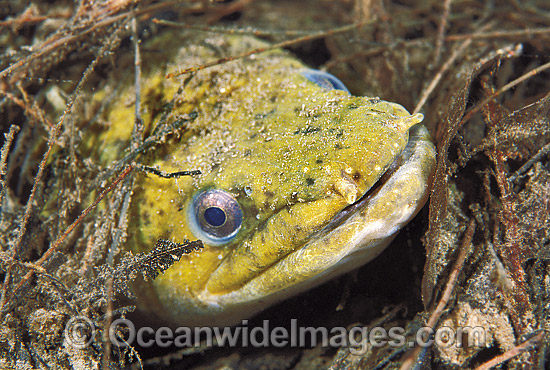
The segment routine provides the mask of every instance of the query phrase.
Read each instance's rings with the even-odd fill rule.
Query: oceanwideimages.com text
[[[180,327],[176,328],[162,327],[156,329],[149,327],[137,327],[131,320],[120,318],[113,321],[109,328],[109,339],[112,344],[120,347],[137,346],[146,348],[155,346],[184,348],[197,347],[203,348],[214,347],[313,347],[317,346],[337,348],[348,347],[351,353],[358,355],[364,354],[369,348],[386,346],[395,347],[422,347],[437,346],[441,348],[454,347],[485,347],[486,335],[484,327],[462,327],[456,328],[440,327],[435,330],[426,326],[411,332],[402,327],[390,327],[392,328],[357,326],[349,328],[341,327],[322,327],[300,326],[297,319],[290,319],[290,327],[270,326],[269,320],[264,320],[261,326],[249,326],[248,320],[243,320],[240,325],[232,327]],[[65,338],[68,343],[77,348],[85,348],[93,342],[97,330],[89,318],[78,316],[69,320],[65,330]]]

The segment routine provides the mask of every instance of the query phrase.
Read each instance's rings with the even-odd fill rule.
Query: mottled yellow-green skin
[[[326,90],[307,80],[301,73],[307,67],[287,53],[279,50],[267,52],[200,71],[194,75],[165,79],[166,73],[263,46],[263,42],[248,37],[206,36],[200,43],[184,46],[172,61],[154,61],[160,65],[144,76],[142,83],[142,102],[147,136],[160,125],[184,122],[180,130],[139,158],[140,162],[168,172],[200,169],[202,174],[192,178],[166,179],[151,175],[138,174],[131,209],[127,246],[135,252],[149,251],[160,237],[179,242],[185,239],[197,239],[189,225],[189,204],[196,192],[212,188],[225,190],[235,197],[243,210],[243,224],[235,239],[223,245],[208,245],[200,252],[185,257],[152,283],[153,287],[141,286],[140,305],[164,318],[178,322],[209,323],[231,322],[264,307],[252,304],[276,294],[280,299],[286,296],[285,289],[307,280],[324,268],[296,269],[296,280],[288,270],[277,271],[277,264],[316,238],[321,230],[344,208],[360,199],[376,182],[407,145],[410,127],[422,120],[421,115],[412,116],[398,105],[366,97],[354,97],[341,90]],[[127,88],[105,113],[105,118],[112,125],[91,144],[105,164],[123,157],[122,148],[127,148],[134,120],[133,88]],[[254,284],[255,278],[260,277],[270,283]]]

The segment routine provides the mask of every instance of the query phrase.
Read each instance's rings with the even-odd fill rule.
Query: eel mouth
[[[345,223],[355,214],[368,206],[371,199],[382,191],[387,189],[383,187],[394,175],[411,157],[413,155],[415,150],[419,150],[417,141],[425,139],[424,138],[419,124],[419,128],[411,129],[411,134],[410,139],[404,149],[373,186],[366,192],[355,202],[342,209],[328,224],[315,235],[311,238],[319,238],[333,231]]]
[[[400,228],[413,218],[426,202],[436,162],[436,152],[427,129],[422,124],[410,128],[408,145],[378,181],[375,186],[354,203],[341,210],[326,226],[311,237],[307,242],[272,265],[248,281],[238,289],[222,294],[213,294],[206,290],[199,294],[199,299],[213,308],[226,311],[229,306],[241,315],[243,308],[254,305],[256,311],[258,305],[266,307],[291,295],[299,293],[334,277],[357,268],[374,258],[389,244]]]

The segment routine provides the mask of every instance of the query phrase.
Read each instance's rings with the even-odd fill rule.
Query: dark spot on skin
[[[337,149],[342,149],[342,146],[338,143],[334,145],[334,148]]]
[[[178,212],[182,211],[184,209],[181,205],[178,209]]]
[[[319,164],[323,163],[323,160],[321,159],[316,159],[316,163]]]
[[[164,211],[161,209],[159,209],[157,215],[158,213],[158,216],[162,217],[164,215]]]
[[[361,178],[361,174],[358,172],[356,172],[352,175],[354,180],[356,181],[360,179]]]
[[[330,134],[335,136],[335,138],[341,138],[343,135],[343,129],[339,128],[338,129],[332,128],[328,130]]]
[[[318,132],[321,130],[319,127],[311,127],[309,126],[304,128],[296,130],[294,133],[295,134],[309,134],[313,133]]]
[[[217,116],[218,115],[222,113],[221,112],[223,108],[223,103],[220,102],[216,102],[213,106],[213,111],[215,111]]]
[[[277,98],[277,96],[273,96],[269,99],[271,103],[272,103],[276,102]]]
[[[269,115],[273,114],[276,110],[277,109],[272,109],[272,110],[266,113],[260,113],[255,115],[255,119],[258,120],[264,119],[265,118]]]
[[[295,231],[298,232],[300,232],[302,230],[301,226],[297,225],[295,227]]]
[[[312,178],[308,178],[306,179],[306,183],[308,186],[312,186],[315,182],[316,181]]]
[[[353,104],[349,104],[347,107],[347,109],[351,110],[359,108],[358,107],[356,104],[352,103]]]
[[[251,155],[251,151],[250,149],[246,149],[244,153],[242,154],[246,157],[247,157]]]

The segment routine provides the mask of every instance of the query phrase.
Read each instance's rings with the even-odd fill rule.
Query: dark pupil
[[[217,207],[210,207],[204,211],[204,217],[207,222],[211,225],[216,227],[224,224],[226,220],[226,216],[224,211],[221,209]]]

